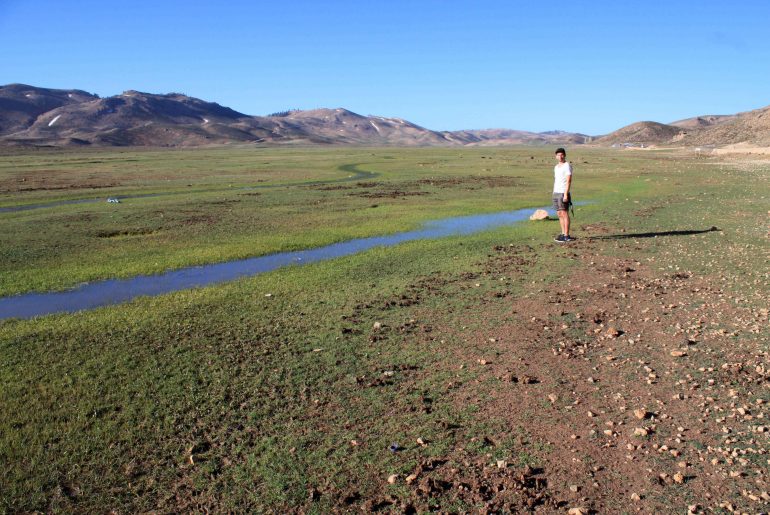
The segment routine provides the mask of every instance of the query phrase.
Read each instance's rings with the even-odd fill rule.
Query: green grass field
[[[408,474],[422,458],[447,456],[460,446],[469,454],[525,465],[545,460],[550,448],[526,427],[501,427],[499,420],[475,417],[480,404],[457,397],[468,384],[482,393],[490,387],[473,367],[457,368],[457,353],[474,327],[474,310],[502,314],[506,295],[515,297],[558,282],[570,271],[570,249],[554,245],[557,222],[525,223],[472,236],[418,241],[206,288],[188,290],[80,313],[0,322],[0,511],[104,512],[177,511],[304,511],[322,513],[343,505],[352,510],[388,490],[394,500],[412,498],[406,484],[387,485],[383,477]],[[0,207],[94,197],[100,202],[0,213],[0,295],[64,289],[86,281],[161,272],[168,269],[319,246],[348,239],[411,229],[430,219],[548,205],[553,163],[552,149],[523,147],[458,149],[316,148],[16,152],[0,156]],[[767,293],[761,264],[767,255],[766,228],[757,222],[768,212],[768,164],[726,164],[669,152],[615,151],[575,147],[569,156],[575,167],[574,197],[591,203],[577,209],[574,234],[584,236],[581,226],[602,225],[611,234],[721,228],[720,244],[742,249],[740,253],[717,252],[698,238],[676,240],[682,251],[663,238],[645,238],[634,247],[621,240],[603,240],[600,251],[609,255],[657,257],[664,265],[711,274],[737,272],[736,289],[751,280]],[[482,272],[493,247],[530,248],[525,265],[495,274]],[[475,508],[438,495],[424,503],[460,512]],[[511,434],[491,451],[478,439],[491,432]],[[162,194],[107,204],[107,196]],[[402,446],[398,452],[387,451],[393,441]],[[361,171],[367,178],[348,180]]]

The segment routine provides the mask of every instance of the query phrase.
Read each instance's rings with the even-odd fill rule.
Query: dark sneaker
[[[576,240],[576,238],[569,236],[564,236],[564,242],[571,242]]]
[[[555,238],[554,237],[554,241],[561,243],[563,243],[567,241],[564,235],[562,234],[561,234]]]

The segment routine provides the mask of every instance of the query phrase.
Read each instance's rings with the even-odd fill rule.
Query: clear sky
[[[75,0],[0,0],[0,84],[21,83],[44,87],[86,90],[106,97],[130,89],[156,93],[183,92],[254,116],[292,108],[343,107],[359,113],[400,117],[435,130],[506,128],[537,131],[560,129],[597,135],[643,119],[667,122],[702,114],[727,114],[770,105],[770,0],[698,1],[482,1],[425,0],[317,1]]]

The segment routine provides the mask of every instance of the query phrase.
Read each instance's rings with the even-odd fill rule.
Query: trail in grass
[[[222,191],[236,191],[301,186],[308,186],[349,182],[378,177],[381,173],[365,171],[358,168],[359,164],[346,164],[338,167],[339,171],[352,174],[342,178],[325,180],[319,180],[285,183],[255,185],[237,188],[226,187],[193,189],[178,191],[124,195],[110,195],[109,197],[120,201],[124,200],[146,198],[160,197],[194,193],[208,193]],[[98,197],[55,201],[6,207],[0,207],[0,213],[25,211],[44,208],[49,208],[64,205],[105,202],[108,197],[100,196]]]

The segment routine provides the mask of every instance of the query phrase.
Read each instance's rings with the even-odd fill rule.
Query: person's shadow
[[[662,236],[682,236],[700,234],[717,231],[721,232],[722,230],[713,225],[711,228],[703,230],[676,230],[656,232],[634,233],[596,236],[590,236],[586,239],[604,240],[638,238],[648,238]]]

